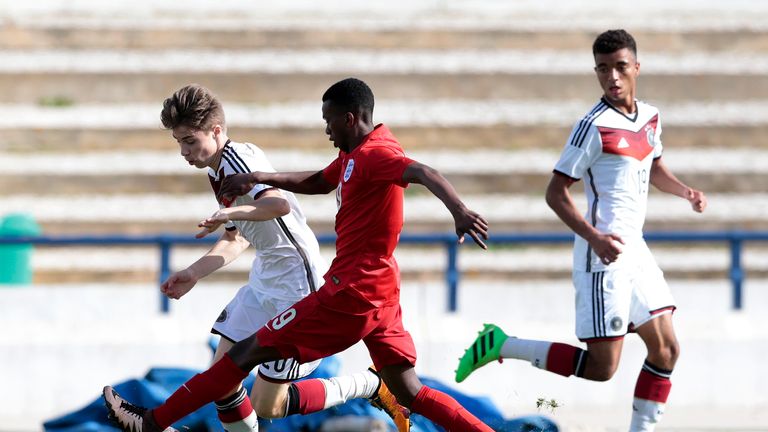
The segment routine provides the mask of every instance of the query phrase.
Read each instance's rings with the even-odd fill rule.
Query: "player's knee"
[[[663,345],[654,353],[649,353],[649,360],[654,364],[662,368],[672,370],[674,367],[680,355],[680,347],[678,341],[673,341]]]
[[[608,361],[603,362],[594,364],[590,378],[595,381],[607,381],[611,379],[615,374],[618,368],[618,362]]]
[[[603,369],[601,370],[597,370],[593,376],[593,380],[603,382],[610,380],[614,375],[616,370],[610,369]]]

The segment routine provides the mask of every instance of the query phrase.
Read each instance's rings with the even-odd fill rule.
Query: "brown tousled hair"
[[[190,84],[178,90],[163,102],[163,108],[160,115],[163,128],[172,129],[178,126],[185,126],[196,130],[209,131],[217,124],[225,128],[225,118],[222,106],[214,94],[206,88],[197,84]]]

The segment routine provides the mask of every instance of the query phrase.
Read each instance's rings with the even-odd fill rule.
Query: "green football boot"
[[[500,355],[500,350],[504,343],[509,337],[497,326],[493,324],[484,324],[484,328],[470,347],[466,350],[464,354],[460,359],[455,378],[456,382],[461,382],[467,378],[473,371],[495,360],[501,360]]]

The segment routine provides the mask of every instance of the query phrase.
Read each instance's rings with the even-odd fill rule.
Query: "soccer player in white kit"
[[[575,124],[554,171],[546,193],[546,201],[559,217],[574,231],[573,276],[576,310],[576,336],[588,345],[586,350],[565,344],[508,337],[499,327],[488,323],[461,359],[455,379],[460,382],[476,369],[494,360],[509,358],[528,360],[535,366],[564,376],[572,375],[595,381],[608,381],[617,369],[624,337],[629,332],[636,332],[646,345],[648,353],[635,387],[630,431],[652,431],[662,416],[671,385],[670,377],[679,354],[679,346],[673,328],[672,319],[675,303],[662,273],[646,245],[642,231],[645,216],[649,185],[688,200],[695,212],[702,212],[708,205],[704,193],[687,186],[677,179],[665,165],[662,158],[661,123],[657,108],[635,99],[637,77],[640,69],[633,37],[624,30],[609,30],[598,36],[593,45],[596,74],[604,94],[600,101]],[[588,203],[586,214],[582,215],[572,201],[568,188],[583,179]]]
[[[198,225],[203,229],[196,237],[205,237],[222,225],[226,227],[220,238],[208,252],[187,268],[171,275],[161,286],[162,293],[177,300],[191,290],[199,280],[231,262],[252,244],[256,251],[248,281],[223,310],[214,324],[211,332],[222,336],[212,362],[219,360],[236,342],[246,338],[259,329],[270,319],[320,287],[327,265],[320,254],[318,243],[292,193],[264,185],[256,185],[250,192],[231,201],[218,197],[223,178],[229,175],[258,171],[275,172],[263,152],[253,144],[232,142],[227,136],[223,107],[208,89],[198,85],[188,85],[179,90],[164,102],[161,118],[164,127],[171,130],[180,147],[181,154],[189,164],[208,171],[209,179],[221,209]],[[301,365],[292,359],[282,359],[260,365],[250,400],[242,385],[216,404],[219,417],[227,432],[258,431],[257,417],[276,418],[307,411],[291,382],[308,375],[318,366],[320,360]],[[341,404],[352,398],[376,398],[390,395],[376,373],[370,370],[362,373],[319,380],[325,388],[325,403],[316,410]],[[378,406],[391,415],[392,406]]]

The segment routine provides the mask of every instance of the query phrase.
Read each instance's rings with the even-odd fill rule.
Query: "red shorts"
[[[259,345],[274,347],[286,358],[295,358],[302,364],[341,352],[361,340],[366,344],[373,363],[378,370],[386,366],[406,363],[415,366],[416,356],[415,348],[411,335],[403,328],[400,305],[376,307],[355,296],[344,289],[332,294],[324,294],[324,290],[320,289],[306,297],[267,322],[257,333]]]

